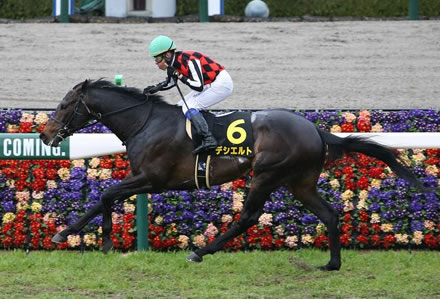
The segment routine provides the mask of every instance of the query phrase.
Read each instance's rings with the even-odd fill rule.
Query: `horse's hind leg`
[[[327,265],[320,267],[321,270],[339,270],[341,266],[341,249],[339,237],[340,234],[339,229],[339,214],[328,202],[321,198],[317,192],[316,185],[310,186],[299,184],[293,184],[289,189],[294,195],[296,199],[303,203],[304,207],[308,209],[316,215],[327,227],[329,235],[329,242],[331,258]]]
[[[278,186],[276,173],[268,172],[257,175],[252,179],[250,192],[246,200],[238,223],[233,225],[228,231],[216,238],[213,242],[202,248],[198,249],[187,257],[187,260],[195,262],[201,262],[204,255],[209,254],[213,254],[217,251],[223,248],[226,243],[247,230],[250,226],[257,224],[265,203],[274,189]]]

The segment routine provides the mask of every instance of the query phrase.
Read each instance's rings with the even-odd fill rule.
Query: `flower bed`
[[[0,160],[0,248],[47,249],[97,249],[100,244],[102,216],[95,217],[79,234],[70,236],[67,243],[55,245],[50,241],[52,236],[80,217],[84,212],[98,201],[103,189],[119,182],[130,172],[129,164],[123,154],[90,159],[69,161],[63,160],[22,160]],[[440,248],[440,226],[439,222],[440,200],[440,191],[424,194],[409,186],[405,180],[395,177],[383,162],[358,154],[356,160],[347,156],[322,172],[318,186],[319,192],[334,206],[341,216],[341,241],[344,248]],[[151,194],[149,200],[149,244],[156,250],[195,248],[209,243],[220,233],[224,232],[239,218],[250,180],[251,174],[233,182],[213,187],[209,190],[185,191],[169,191],[159,194]],[[328,248],[328,241],[325,226],[312,214],[301,206],[287,190],[280,188],[271,194],[257,225],[252,227],[243,235],[226,244],[225,249],[232,251],[244,249],[293,249],[301,247]],[[333,132],[413,132],[440,131],[440,112],[432,110],[384,111],[363,111],[351,112],[333,111],[314,112],[296,111],[320,127]],[[112,238],[116,248],[123,250],[136,249],[135,196],[116,204],[113,210],[113,225]],[[437,187],[439,181],[440,153],[439,149],[415,150],[400,150],[401,158],[427,186]],[[19,133],[41,132],[48,118],[45,112],[30,113],[19,110],[0,111],[0,132]],[[87,128],[87,132],[108,132],[107,128],[97,125]]]

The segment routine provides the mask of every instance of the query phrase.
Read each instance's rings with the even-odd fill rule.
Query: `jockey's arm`
[[[200,92],[203,91],[204,83],[204,82],[201,69],[201,65],[200,60],[194,59],[193,59],[188,62],[188,65],[190,78],[187,77],[181,74],[179,77],[180,80],[187,85],[192,89]]]

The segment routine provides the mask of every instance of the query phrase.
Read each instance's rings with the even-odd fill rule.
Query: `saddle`
[[[209,112],[203,111],[202,112],[210,130],[218,142],[218,146],[214,149],[208,152],[204,152],[196,155],[195,164],[195,173],[194,173],[196,185],[198,189],[206,187],[210,189],[209,175],[210,163],[213,156],[239,156],[252,157],[254,154],[253,131],[250,116],[251,112],[232,112],[220,115],[215,115]],[[194,148],[198,147],[202,142],[202,138],[192,126],[190,121],[186,119],[186,130],[188,135],[193,141]]]

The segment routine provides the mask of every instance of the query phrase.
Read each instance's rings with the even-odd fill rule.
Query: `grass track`
[[[432,251],[416,251],[411,254],[406,251],[343,251],[343,266],[339,272],[322,272],[314,269],[328,261],[329,253],[316,250],[308,250],[291,251],[220,253],[210,256],[206,256],[203,263],[197,264],[186,262],[185,258],[188,252],[172,252],[166,253],[148,252],[123,254],[116,252],[105,255],[99,252],[88,252],[81,254],[75,251],[31,252],[27,257],[24,251],[0,251],[0,298],[80,298],[89,297],[112,298],[362,298],[440,298],[440,252]]]

